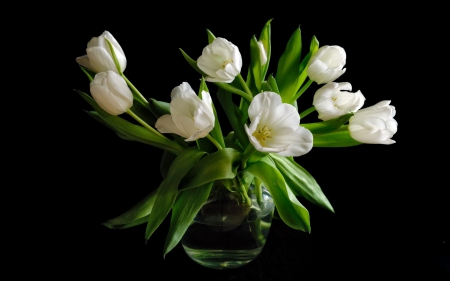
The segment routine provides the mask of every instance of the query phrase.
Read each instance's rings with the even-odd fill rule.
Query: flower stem
[[[261,205],[263,201],[262,190],[262,183],[260,179],[255,177],[254,180],[255,189],[254,187],[256,197],[257,199],[258,205]]]
[[[169,140],[169,139],[156,130],[141,119],[134,113],[129,109],[125,112],[128,114],[141,124],[143,126],[149,130],[156,135],[162,138]]]
[[[147,106],[149,105],[149,102],[147,100],[139,91],[126,77],[123,73],[122,76],[125,80],[127,84],[131,89],[134,94],[135,94],[135,98],[143,104]]]
[[[309,87],[313,82],[311,79],[308,79],[307,83],[300,88],[300,89],[292,99],[291,98],[290,104],[291,104],[297,100]]]
[[[251,97],[250,102],[253,97],[253,94],[248,87],[241,74],[239,73],[237,77],[240,83],[243,87],[246,93]]]
[[[245,150],[242,157],[241,163],[242,169],[245,169],[247,164],[246,162],[250,157],[256,150],[252,144],[249,144]]]
[[[241,202],[247,205],[250,206],[252,205],[251,200],[248,195],[244,184],[241,183],[240,179],[235,179],[238,177],[237,174],[235,178],[233,178],[234,185],[238,188],[238,190],[241,194],[243,198],[243,202]]]
[[[301,113],[300,114],[300,118],[304,118],[304,117],[313,112],[316,110],[314,106],[311,107],[305,110]]]
[[[221,150],[224,148],[209,134],[208,133],[207,138],[219,149],[217,150]]]

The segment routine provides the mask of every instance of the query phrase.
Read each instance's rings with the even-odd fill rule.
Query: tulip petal
[[[173,133],[178,135],[182,135],[183,134],[180,130],[176,125],[173,120],[171,115],[167,114],[160,117],[155,124],[155,127],[159,132],[164,133]]]

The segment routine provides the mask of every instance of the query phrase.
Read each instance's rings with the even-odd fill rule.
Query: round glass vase
[[[247,194],[251,200],[251,206],[242,202],[242,193],[230,191],[218,182],[213,185],[209,197],[194,219],[181,239],[181,243],[188,256],[197,263],[208,268],[221,269],[237,268],[249,263],[259,255],[265,244],[271,225],[275,206],[271,195],[265,187],[257,188],[252,184],[248,186]]]

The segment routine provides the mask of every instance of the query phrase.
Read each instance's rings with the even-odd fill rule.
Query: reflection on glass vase
[[[198,213],[182,238],[181,243],[189,257],[196,262],[206,267],[218,269],[237,268],[249,263],[257,257],[265,244],[271,225],[275,205],[271,195],[263,185],[245,184],[248,196],[252,205],[243,203],[242,193],[229,190],[236,190],[236,188],[231,188],[222,182],[218,181],[214,185],[208,199]],[[235,180],[227,183],[241,184],[252,180],[249,174],[241,173]]]

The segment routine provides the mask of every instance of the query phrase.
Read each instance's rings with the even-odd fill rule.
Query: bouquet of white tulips
[[[140,93],[124,74],[127,64],[125,53],[112,34],[106,31],[100,36],[92,38],[87,45],[86,55],[76,58],[77,62],[90,81],[90,94],[76,91],[93,108],[88,113],[92,118],[111,129],[122,139],[144,143],[164,150],[160,164],[163,180],[158,187],[124,214],[104,222],[105,226],[113,229],[126,228],[147,223],[145,238],[149,239],[170,212],[172,217],[169,231],[164,249],[165,254],[175,247],[208,197],[214,182],[221,181],[224,187],[240,194],[240,204],[249,204],[248,188],[251,183],[257,191],[264,185],[272,194],[279,218],[292,228],[310,232],[310,220],[308,211],[298,200],[307,200],[333,212],[333,208],[313,176],[292,158],[306,154],[314,147],[346,147],[364,144],[393,144],[392,136],[396,133],[395,109],[388,100],[363,108],[366,99],[360,91],[353,92],[350,82],[333,82],[345,73],[346,51],[338,45],[320,45],[316,37],[311,37],[306,55],[302,56],[302,40],[299,27],[294,31],[277,63],[275,74],[268,73],[269,63],[274,60],[271,56],[271,19],[264,26],[259,36],[251,36],[249,66],[246,76],[241,74],[243,61],[238,47],[226,39],[214,35],[211,31],[207,30],[207,43],[199,57],[195,60],[181,49],[180,59],[191,65],[201,78],[198,86],[182,80],[175,89],[160,89],[167,92],[167,101],[159,101]],[[227,183],[236,179],[236,175],[243,171],[252,175],[252,181],[247,184],[232,185]],[[314,112],[318,113],[318,122],[304,123],[300,119]],[[310,85],[315,82],[322,86],[314,93],[305,94]],[[224,132],[220,126],[229,121],[232,131]],[[222,110],[228,120],[219,120],[217,110]],[[307,104],[309,108],[299,113],[299,103]],[[214,95],[209,89],[214,85]]]

